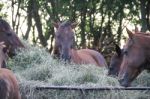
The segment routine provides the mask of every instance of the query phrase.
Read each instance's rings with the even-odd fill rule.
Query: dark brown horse
[[[75,34],[73,30],[77,24],[76,23],[72,23],[68,21],[64,21],[66,22],[58,23],[54,23],[54,25],[56,28],[57,29],[55,33],[55,43],[54,52],[53,52],[56,57],[57,55],[57,57],[62,59],[63,60],[67,61],[71,61],[77,64],[94,64],[98,66],[107,66],[106,62],[103,56],[98,52],[93,50],[87,49],[76,50],[75,45],[75,38],[74,36]]]
[[[117,77],[119,72],[121,63],[122,63],[123,55],[123,51],[116,43],[115,45],[115,53],[112,55],[109,67],[108,68],[108,75],[110,76]]]
[[[119,79],[121,80],[119,80],[121,85],[126,87],[130,86],[131,82],[145,69],[150,70],[150,45],[149,47],[150,41],[150,36],[146,34],[145,35],[141,35],[141,33],[133,33],[129,30],[127,28],[127,31],[129,38],[125,45],[123,49],[123,57],[122,62],[120,68],[119,75]]]
[[[6,56],[6,52],[4,50],[5,46],[1,44],[3,44],[4,43],[0,43],[0,93],[0,99],[21,99],[21,96],[20,95],[18,83],[16,78],[12,71],[8,69],[2,68],[1,67],[5,67],[3,66],[3,62],[5,61]]]
[[[11,58],[13,56],[17,53],[16,52],[15,50],[20,47],[24,47],[24,46],[19,39],[15,33],[11,28],[9,24],[7,23],[9,22],[4,21],[6,20],[0,19],[0,42],[4,42],[6,46],[6,49],[9,51],[8,54]]]

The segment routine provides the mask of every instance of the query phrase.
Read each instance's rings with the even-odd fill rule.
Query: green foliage
[[[8,14],[4,13],[1,12],[4,6],[4,4],[2,3],[0,3],[0,18],[4,18],[8,16],[6,15]]]
[[[88,48],[93,48],[100,51],[105,54],[104,55],[104,56],[108,57],[112,51],[108,50],[113,48],[111,47],[114,46],[111,42],[114,42],[119,44],[123,39],[123,34],[122,32],[125,27],[131,24],[141,24],[140,13],[142,14],[141,9],[140,11],[141,1],[137,0],[132,0],[134,1],[128,0],[75,0],[13,0],[12,2],[8,1],[11,7],[11,10],[15,12],[11,14],[7,13],[5,14],[12,18],[11,22],[13,23],[13,27],[14,31],[18,33],[22,33],[23,37],[26,39],[31,39],[29,38],[32,34],[33,38],[31,41],[35,43],[39,43],[43,46],[48,47],[50,47],[50,52],[53,47],[54,37],[54,28],[52,24],[53,21],[59,21],[70,20],[78,23],[77,27],[75,28],[76,32],[77,44],[78,48],[84,48],[88,46]],[[145,0],[145,4],[148,4],[148,1]],[[143,8],[144,9],[148,8],[148,5]],[[143,25],[144,23],[141,25],[145,26],[149,26],[147,22],[147,25]],[[146,20],[146,17],[142,19]],[[23,31],[23,33],[21,32],[19,31]],[[148,16],[148,13],[147,15],[144,16]]]
[[[5,4],[0,3],[0,11],[1,11],[4,5]]]

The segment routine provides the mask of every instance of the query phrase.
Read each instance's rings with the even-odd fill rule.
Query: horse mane
[[[6,30],[10,30],[11,28],[8,22],[6,21],[1,18],[0,19],[0,28],[4,28]]]
[[[143,35],[148,36],[150,36],[150,33],[140,32],[136,32],[135,34]]]
[[[67,20],[63,22],[59,25],[62,27],[66,27],[71,25],[71,21]]]

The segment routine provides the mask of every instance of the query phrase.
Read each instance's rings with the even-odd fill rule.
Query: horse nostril
[[[122,83],[123,79],[120,79],[118,80],[120,84]]]
[[[65,61],[70,61],[71,57],[72,56],[70,56],[63,54],[62,53],[61,58]]]
[[[123,79],[120,79],[119,81],[120,85],[124,87],[128,87],[129,85],[127,81]]]
[[[110,74],[112,74],[110,70],[108,70],[107,75],[110,76],[112,75]]]

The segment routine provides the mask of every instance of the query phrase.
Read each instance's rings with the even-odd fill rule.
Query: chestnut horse
[[[77,24],[76,23],[72,23],[69,21],[64,21],[66,22],[58,23],[54,23],[54,25],[56,28],[57,29],[55,33],[55,45],[53,53],[55,56],[65,61],[71,62],[69,61],[71,61],[77,64],[93,64],[99,66],[107,66],[106,62],[103,56],[98,52],[90,49],[86,49],[76,50],[75,47],[75,36],[74,38],[75,32],[74,34],[73,30]]]
[[[21,99],[21,94],[20,96],[19,88],[16,77],[15,76],[11,70],[3,68],[0,68],[0,99]],[[1,45],[4,43],[0,43],[0,67],[3,67],[3,62],[5,61],[6,55],[7,53],[4,51],[5,45]]]
[[[111,58],[110,65],[108,67],[108,75],[111,76],[115,77],[118,76],[118,75],[122,61],[123,57],[123,49],[121,49],[116,43],[115,45],[115,52],[112,56]],[[139,31],[137,27],[135,27],[135,33],[138,34],[143,35],[150,36],[150,34],[148,33],[144,33]]]
[[[148,34],[142,35],[140,34],[142,33],[133,33],[129,30],[127,28],[127,31],[129,38],[125,45],[123,49],[123,57],[119,72],[119,81],[121,85],[126,87],[130,86],[131,82],[145,69],[150,70],[150,45],[149,47],[150,41],[150,36]]]
[[[19,39],[15,33],[11,28],[9,24],[7,23],[9,22],[4,21],[6,20],[0,19],[0,42],[4,42],[6,46],[6,48],[8,51],[8,56],[12,57],[13,56],[17,53],[16,52],[15,50],[20,47],[24,47],[24,46]]]

